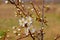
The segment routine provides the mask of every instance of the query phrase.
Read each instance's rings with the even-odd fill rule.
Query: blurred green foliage
[[[0,36],[4,36],[5,35],[5,31],[0,31]]]

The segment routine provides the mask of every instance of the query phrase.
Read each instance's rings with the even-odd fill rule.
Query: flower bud
[[[7,37],[10,37],[8,34]]]
[[[17,31],[13,31],[14,34],[18,32]]]

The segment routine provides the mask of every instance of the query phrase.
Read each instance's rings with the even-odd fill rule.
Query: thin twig
[[[33,3],[31,1],[31,4],[35,11],[38,17],[39,17],[39,15]]]
[[[35,40],[35,39],[32,35],[29,29],[30,36],[31,36],[33,40]]]
[[[58,40],[60,37],[60,35],[59,35],[53,40]]]

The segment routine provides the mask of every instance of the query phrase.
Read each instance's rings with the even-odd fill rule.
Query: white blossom
[[[31,11],[35,10],[33,9],[32,7]]]
[[[32,19],[29,15],[27,18],[26,16],[26,20],[29,27],[32,23]]]
[[[41,28],[44,29],[44,27]]]
[[[27,23],[25,19],[26,18],[21,18],[23,19],[19,19],[19,22],[20,26],[25,27],[26,22]]]
[[[19,19],[19,25],[23,27],[25,27],[26,22],[28,27],[29,26],[33,23],[31,22],[33,22],[32,17],[28,16],[25,18],[23,18]]]

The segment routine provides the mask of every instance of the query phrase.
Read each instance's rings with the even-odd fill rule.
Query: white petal
[[[24,5],[21,6],[24,7]]]
[[[26,28],[29,30],[30,28],[31,27]]]
[[[22,21],[25,21],[24,17],[23,19],[22,17]]]
[[[28,35],[29,33],[28,29],[25,29],[25,34]]]
[[[35,29],[32,29],[31,32],[34,33],[35,33]]]
[[[32,20],[32,19],[29,15],[29,19]]]
[[[22,22],[21,18],[20,20],[19,18],[19,22]]]
[[[26,24],[27,23],[27,19],[24,23]]]
[[[23,27],[25,27],[24,23],[22,26]]]
[[[22,22],[18,24],[21,26],[24,24]]]

